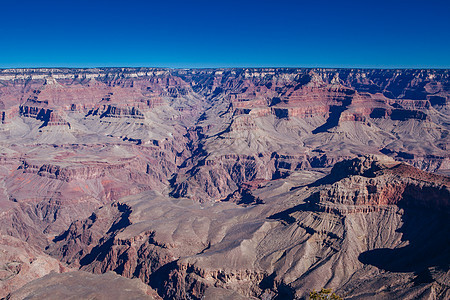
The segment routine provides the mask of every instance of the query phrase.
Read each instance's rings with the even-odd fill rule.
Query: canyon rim
[[[450,71],[445,69],[269,68],[23,68],[0,70],[0,298],[9,299],[211,299],[307,299],[311,291],[329,288],[345,299],[450,299],[450,151]]]

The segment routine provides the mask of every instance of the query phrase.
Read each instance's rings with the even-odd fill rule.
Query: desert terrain
[[[450,70],[245,68],[213,69],[109,68],[74,69],[43,68],[39,69],[0,69],[0,299],[77,299],[82,298],[121,299],[307,299],[310,291],[328,287],[345,299],[450,299],[450,285]]]

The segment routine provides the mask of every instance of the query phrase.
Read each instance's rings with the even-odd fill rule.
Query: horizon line
[[[40,66],[38,67],[0,67],[0,70],[35,69],[33,70],[46,69],[122,69],[138,69],[142,68],[147,69],[154,69],[177,70],[194,70],[217,69],[347,69],[370,70],[450,70],[450,67],[325,67],[317,66],[313,67],[297,66],[246,66],[234,67],[230,66],[204,67],[173,67],[151,66],[91,66],[93,67],[83,66],[72,67],[68,66]]]

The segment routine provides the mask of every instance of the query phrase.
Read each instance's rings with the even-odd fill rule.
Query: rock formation
[[[32,295],[50,295],[42,287],[52,287],[52,295],[66,295],[56,285],[70,287],[86,297],[105,297],[119,286],[136,291],[132,296],[124,292],[123,297],[161,297],[165,299],[213,299],[217,298],[302,299],[313,289],[330,288],[348,299],[391,298],[427,298],[445,299],[449,297],[449,214],[450,158],[448,151],[450,123],[450,74],[448,70],[291,69],[282,68],[181,70],[146,68],[100,68],[96,69],[24,69],[0,70],[0,220],[2,280],[2,298],[20,299]],[[117,280],[118,286],[109,288],[105,285],[108,280]],[[86,288],[90,281],[91,287],[104,286],[106,290]]]

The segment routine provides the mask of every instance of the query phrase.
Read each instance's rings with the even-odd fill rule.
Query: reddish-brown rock
[[[412,298],[427,294],[439,299],[448,296],[448,276],[444,270],[448,265],[448,178],[437,174],[450,174],[448,70],[289,69],[271,68],[178,70],[142,68],[60,69],[0,69],[0,226],[5,248],[14,241],[14,247],[26,249],[24,256],[38,258],[46,272],[54,269],[56,261],[99,274],[111,270],[130,278],[137,277],[167,298],[198,298],[215,295],[268,298],[302,298],[313,288],[331,287],[346,297],[367,298],[380,293],[392,298]],[[4,281],[4,291],[10,291],[39,276],[25,259],[22,271]],[[10,270],[12,255],[0,259],[8,276],[15,272]],[[397,162],[374,156],[381,153],[394,158]]]

